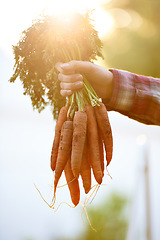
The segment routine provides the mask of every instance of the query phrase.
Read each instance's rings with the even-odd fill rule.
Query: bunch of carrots
[[[55,135],[52,148],[51,157],[51,169],[55,172],[54,185],[54,198],[56,195],[56,191],[57,185],[63,171],[64,171],[73,204],[74,204],[76,207],[80,200],[80,190],[78,178],[81,176],[83,184],[84,189],[86,194],[91,190],[91,169],[92,169],[95,179],[98,184],[101,184],[104,174],[104,148],[106,153],[107,166],[110,162],[112,157],[113,145],[112,133],[107,111],[105,105],[101,102],[93,107],[89,104],[86,104],[83,110],[76,111],[72,119],[67,117],[68,109],[69,109],[67,105],[61,108],[57,122],[55,130]]]
[[[51,156],[51,169],[55,172],[54,187],[54,200],[55,200],[58,183],[63,171],[64,171],[67,183],[69,188],[72,201],[75,206],[79,203],[80,199],[79,177],[81,176],[85,193],[89,192],[91,188],[91,174],[92,170],[95,179],[100,186],[104,173],[104,159],[106,156],[107,166],[110,162],[112,157],[113,145],[112,132],[106,108],[90,84],[85,76],[83,76],[83,88],[75,92],[66,100],[60,94],[60,85],[58,79],[58,73],[55,68],[56,62],[68,62],[73,60],[88,61],[92,62],[97,59],[97,56],[103,58],[101,51],[102,43],[98,36],[98,32],[95,30],[90,17],[91,13],[87,11],[85,14],[75,13],[63,17],[51,16],[44,16],[34,21],[31,27],[23,31],[22,35],[18,43],[13,47],[15,58],[14,73],[9,82],[15,82],[18,76],[23,85],[25,95],[29,95],[34,109],[36,108],[40,113],[46,106],[50,105],[52,110],[53,116],[57,121]]]

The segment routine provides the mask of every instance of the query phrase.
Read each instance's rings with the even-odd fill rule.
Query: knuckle
[[[73,68],[76,69],[77,65],[77,60],[71,60],[71,62],[70,62]]]
[[[69,62],[73,65],[75,65],[77,61],[76,60],[72,60]]]

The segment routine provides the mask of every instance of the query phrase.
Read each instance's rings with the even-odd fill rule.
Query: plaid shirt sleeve
[[[104,103],[109,111],[114,110],[112,111],[117,111],[124,115],[128,116],[128,117],[143,123],[148,124],[156,125],[160,125],[160,79],[151,77],[147,77],[135,74],[120,70],[110,69],[112,71],[114,78],[114,88],[112,96],[110,100],[108,101],[103,100]]]

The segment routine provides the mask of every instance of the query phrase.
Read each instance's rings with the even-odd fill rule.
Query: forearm
[[[114,83],[113,92],[111,97],[109,101],[104,99],[103,100],[108,110],[117,111],[131,118],[143,123],[147,124],[160,125],[160,79],[156,79],[151,77],[147,77],[141,76],[124,71],[111,69],[114,76]]]

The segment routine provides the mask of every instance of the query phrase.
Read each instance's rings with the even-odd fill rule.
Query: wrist
[[[110,100],[111,96],[112,98],[113,91],[113,87],[114,83],[113,78],[113,73],[111,71],[107,71],[106,82],[107,80],[106,89],[106,94],[105,98],[106,100]]]

